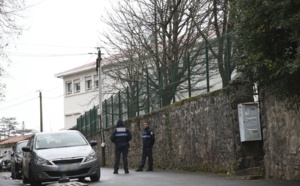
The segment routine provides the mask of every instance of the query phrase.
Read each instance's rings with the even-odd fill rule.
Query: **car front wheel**
[[[35,180],[34,175],[34,174],[30,169],[29,181],[31,186],[41,186],[42,184],[42,182],[40,181]]]
[[[92,182],[96,182],[99,181],[100,177],[100,168],[98,168],[97,174],[92,176],[90,176],[90,178]]]

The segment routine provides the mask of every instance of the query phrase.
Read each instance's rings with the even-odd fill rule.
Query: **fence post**
[[[98,131],[97,124],[96,126],[97,118],[96,120],[97,116],[97,111],[95,105],[93,108],[93,134],[94,134]]]
[[[158,71],[159,75],[158,73],[159,77],[159,107],[162,108],[162,104],[161,99],[162,101],[161,97],[162,99],[162,80],[161,69],[160,67]]]
[[[231,71],[230,66],[230,54],[231,56],[230,42],[229,33],[227,33],[226,36],[226,43],[227,45],[226,49],[227,47],[226,53],[227,51],[227,59],[226,61],[227,71],[228,85],[230,80],[231,80],[231,76],[230,71]]]
[[[175,101],[175,96],[174,83],[175,85],[174,80],[174,73],[175,75],[174,70],[174,62],[172,59],[171,64],[171,72],[172,84],[171,82],[172,90],[172,95],[173,103],[175,103],[176,99]]]
[[[111,109],[112,113],[112,126],[114,126],[114,107],[113,103],[114,105],[113,100],[113,94],[111,97],[112,111]]]
[[[89,136],[91,136],[93,131],[92,117],[92,113],[93,113],[91,109],[89,112]]]
[[[126,89],[127,95],[127,116],[129,120],[130,114],[130,107],[129,103],[130,105],[129,100],[129,88],[128,85]]]
[[[104,106],[104,101],[102,101],[101,109],[101,113],[99,113],[100,115],[98,116],[97,112],[98,112],[96,109],[95,114],[95,115],[97,119],[96,119],[97,121],[97,126],[96,124],[96,123],[95,123],[97,131],[99,130],[101,133],[101,126],[102,124],[102,128],[104,128],[104,123],[103,124],[104,120],[104,115],[103,106],[104,108],[103,104]],[[101,118],[101,125],[100,126],[100,121],[99,121]],[[108,127],[106,126],[105,126],[106,129]],[[97,109],[99,108],[94,108]]]
[[[190,66],[190,54],[188,51],[187,55],[187,59],[188,71],[188,85],[189,97],[191,97],[191,79],[190,75],[191,77]]]
[[[87,115],[86,111],[84,116],[85,130],[85,136],[87,136],[88,132],[87,125],[88,121],[87,120]]]
[[[107,103],[107,99],[105,99],[105,124],[107,129],[108,123],[108,114]]]
[[[209,77],[209,67],[208,52],[208,43],[206,39],[205,41],[205,49],[206,63],[206,72],[207,86],[207,92],[210,92]]]
[[[137,106],[137,116],[139,116],[139,84],[137,80],[136,85],[137,88],[135,89],[137,89],[136,94],[137,98],[136,96]]]
[[[121,106],[121,94],[119,90],[118,94],[119,108],[119,119],[122,119],[122,115]]]
[[[147,70],[147,110],[149,114],[150,112],[150,98],[149,83],[149,74]]]
[[[90,129],[90,135],[93,135],[94,131],[95,133],[94,128],[94,124],[93,119],[94,113],[93,108],[90,112],[90,116],[91,114],[90,119],[90,124],[91,122]]]
[[[94,135],[97,131],[97,127],[96,123],[97,119],[96,121],[97,115],[97,111],[95,105],[93,108],[93,133]]]
[[[81,118],[81,131],[85,136],[85,134],[84,131],[85,133],[84,128],[84,115],[82,115]]]
[[[82,131],[82,124],[81,126],[82,120],[82,114],[77,120],[77,128],[78,128],[81,133]]]

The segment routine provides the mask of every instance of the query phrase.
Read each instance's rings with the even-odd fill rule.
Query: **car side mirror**
[[[24,147],[22,147],[22,151],[25,152],[31,152],[30,147],[28,146]]]
[[[90,143],[91,146],[96,146],[97,145],[97,141],[93,140],[91,140]]]

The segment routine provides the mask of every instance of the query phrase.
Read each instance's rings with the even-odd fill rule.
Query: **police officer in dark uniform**
[[[129,173],[128,168],[128,164],[127,157],[129,146],[129,142],[132,138],[132,136],[130,130],[124,127],[123,121],[120,118],[117,122],[117,128],[115,128],[111,134],[110,138],[111,140],[115,145],[115,155],[114,174],[118,174],[120,159],[121,153],[122,155],[123,161],[125,174],[127,174]]]
[[[141,163],[139,167],[136,171],[139,172],[139,171],[143,171],[144,166],[145,166],[146,159],[148,156],[148,169],[145,171],[153,171],[153,165],[152,148],[153,147],[155,140],[154,133],[152,129],[150,127],[149,122],[144,122],[144,130],[142,134],[142,141],[143,145],[142,150],[142,159]]]

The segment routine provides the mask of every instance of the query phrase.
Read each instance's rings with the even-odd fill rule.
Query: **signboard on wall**
[[[262,140],[261,129],[259,114],[259,108],[258,103],[252,102],[248,103],[244,103],[238,104],[238,112],[239,122],[240,136],[241,142]]]

